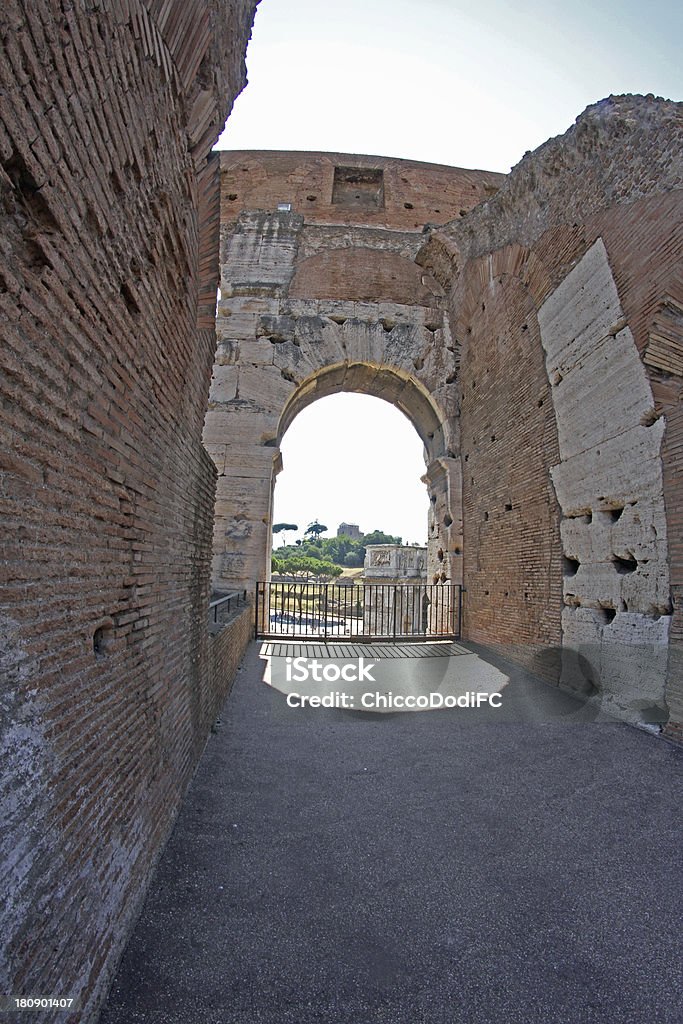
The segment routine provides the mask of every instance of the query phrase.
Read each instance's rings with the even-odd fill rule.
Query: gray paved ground
[[[679,1024],[683,1019],[681,984],[681,750],[624,724],[595,722],[568,699],[498,663],[510,675],[504,719],[492,709],[378,715],[337,710],[287,709],[284,695],[261,683],[263,663],[253,645],[197,773],[115,982],[100,1024],[551,1024]],[[416,659],[400,671],[424,674],[431,661]],[[467,660],[441,659],[456,674]],[[433,685],[443,686],[443,663]]]

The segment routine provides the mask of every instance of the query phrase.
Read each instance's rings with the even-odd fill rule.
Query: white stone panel
[[[670,585],[660,449],[665,426],[663,419],[646,426],[655,405],[647,377],[622,309],[604,245],[600,238],[539,310],[539,321],[556,416],[561,461],[551,472],[563,516],[561,535],[565,557],[563,629],[563,683],[595,696],[620,714],[635,718],[655,705],[663,706],[667,664],[667,644],[670,621]]]

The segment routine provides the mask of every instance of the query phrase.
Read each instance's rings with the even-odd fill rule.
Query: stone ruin
[[[611,97],[587,109],[565,135],[528,154],[509,176],[349,154],[210,153],[235,96],[244,85],[244,54],[255,7],[253,0],[118,0],[90,5],[7,0],[0,14],[0,159],[3,581],[0,621],[2,804],[0,847],[7,898],[1,911],[0,990],[70,993],[82,999],[81,1021],[93,1020],[252,626],[248,611],[213,637],[207,627],[212,564],[215,584],[253,583],[267,569],[272,495],[281,437],[297,412],[316,397],[342,390],[362,391],[392,402],[407,414],[424,442],[430,499],[428,571],[465,584],[464,637],[496,647],[560,686],[578,687],[621,715],[683,740],[683,529],[682,105],[650,97]]]

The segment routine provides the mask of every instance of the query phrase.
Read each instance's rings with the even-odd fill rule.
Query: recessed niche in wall
[[[333,184],[332,203],[352,208],[377,209],[384,208],[384,191],[383,170],[372,168],[335,167]]]
[[[623,575],[632,573],[636,571],[638,567],[636,559],[631,556],[624,558],[613,554],[612,559],[613,563],[618,574]]]

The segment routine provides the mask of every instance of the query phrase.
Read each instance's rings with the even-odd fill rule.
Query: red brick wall
[[[216,290],[217,174],[207,172],[207,153],[235,93],[243,83],[242,58],[254,4],[222,3],[221,40],[213,39],[205,0],[167,4],[130,2],[108,5],[106,14],[82,6],[9,2],[3,6],[0,60],[0,213],[4,251],[0,279],[2,418],[0,511],[3,534],[0,648],[5,704],[0,738],[6,817],[0,840],[7,900],[1,913],[0,992],[80,995],[91,1012],[106,982],[203,744],[219,698],[212,690],[206,622],[215,471],[200,442],[215,340],[212,327],[198,322],[198,295]],[[217,60],[217,47],[230,36],[229,56]]]
[[[423,272],[414,262],[393,253],[366,248],[346,248],[323,253],[298,263],[288,294],[290,298],[327,298],[351,301],[383,301],[428,306],[434,302],[433,293],[422,284]]]
[[[464,636],[483,644],[493,644],[555,680],[557,660],[544,653],[561,643],[562,571],[558,507],[550,477],[550,467],[558,461],[557,433],[533,298],[519,277],[502,272],[477,292],[478,301],[469,308],[459,327],[463,342],[461,361],[461,424],[463,484],[465,611]],[[460,294],[465,298],[467,274]],[[478,276],[473,266],[469,278]]]
[[[248,604],[217,633],[209,637],[210,689],[211,705],[208,711],[207,720],[209,724],[216,718],[232,686],[238,669],[248,645],[253,636],[254,624],[254,608]]]
[[[360,224],[406,231],[421,230],[425,223],[444,224],[462,215],[497,191],[505,176],[495,172],[461,169],[382,157],[327,153],[239,151],[221,152],[221,169],[224,182],[222,193],[221,222],[227,226],[235,221],[241,210],[274,210],[279,202],[291,202],[293,212],[304,215],[308,224]],[[364,206],[355,208],[332,202],[335,166],[380,169],[383,173],[383,204],[375,209]]]

